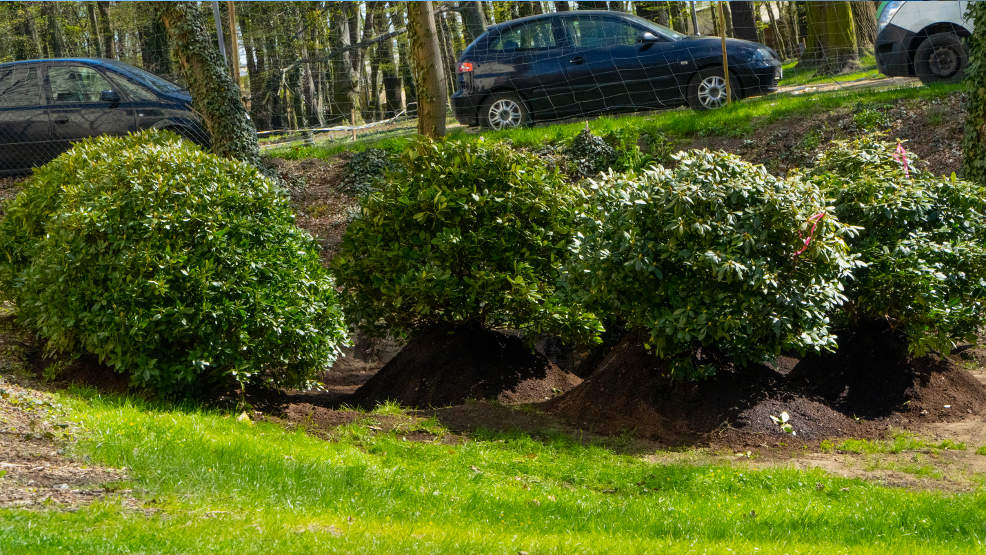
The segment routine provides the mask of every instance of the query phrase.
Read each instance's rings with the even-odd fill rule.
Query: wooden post
[[[716,2],[718,17],[720,24],[721,45],[723,66],[726,91],[726,102],[728,105],[731,101],[731,86],[729,74],[726,40],[726,36],[722,6],[722,0]]]
[[[234,2],[228,0],[227,5],[230,46],[230,63],[233,81],[239,90],[241,87],[240,78],[239,50],[238,43],[237,26]]]
[[[356,110],[354,106],[351,112],[351,120],[352,142],[356,142],[357,138],[356,121]]]

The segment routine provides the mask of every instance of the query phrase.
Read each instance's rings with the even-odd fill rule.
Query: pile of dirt
[[[452,329],[434,329],[412,338],[404,348],[354,394],[350,401],[364,407],[371,407],[388,400],[407,406],[425,407],[455,405],[470,399],[495,399],[503,403],[516,403],[544,401],[581,383],[579,378],[562,370],[534,351],[518,337],[495,331],[472,328]]]
[[[953,421],[986,411],[986,387],[968,372],[963,370],[952,359],[930,356],[912,359],[901,346],[905,344],[895,331],[884,325],[871,325],[854,334],[842,334],[838,353],[806,357],[790,372],[791,387],[808,396],[824,400],[826,404],[844,413],[869,419],[901,417],[905,419],[930,422]]]
[[[732,444],[784,438],[788,433],[772,419],[786,412],[797,439],[809,440],[850,436],[866,437],[879,436],[891,426],[901,426],[913,422],[934,422],[986,413],[986,387],[948,359],[885,360],[879,371],[866,376],[861,370],[872,361],[861,356],[864,349],[802,361],[786,375],[762,365],[741,368],[726,368],[708,380],[693,382],[675,381],[666,376],[667,364],[652,355],[638,342],[629,337],[615,347],[586,381],[566,394],[545,404],[547,410],[576,426],[604,435],[631,431],[640,436],[675,445],[710,443],[726,438]],[[871,345],[875,353],[881,351],[878,345]]]

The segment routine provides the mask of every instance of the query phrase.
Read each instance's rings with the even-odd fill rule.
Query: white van
[[[878,9],[878,32],[875,48],[878,68],[884,74],[890,76],[917,76],[923,83],[961,80],[968,61],[968,53],[965,41],[973,29],[972,22],[964,18],[969,1],[889,1],[882,3]]]

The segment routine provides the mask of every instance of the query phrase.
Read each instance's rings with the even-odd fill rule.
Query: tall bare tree
[[[242,103],[239,89],[234,83],[198,13],[196,3],[189,1],[150,3],[163,22],[183,76],[192,94],[195,109],[200,113],[211,136],[211,150],[218,155],[242,160],[259,166],[260,160],[256,130]]]
[[[429,0],[408,3],[408,26],[410,46],[410,54],[417,90],[418,134],[430,137],[442,137],[445,133],[446,108],[447,97],[441,51],[435,21],[433,3]]]

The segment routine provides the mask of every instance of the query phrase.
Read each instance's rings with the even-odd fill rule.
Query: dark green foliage
[[[587,127],[573,138],[565,153],[569,158],[576,174],[586,177],[592,176],[615,166],[618,158],[618,151],[603,138],[593,134]]]
[[[828,313],[844,301],[840,281],[854,265],[843,238],[852,232],[829,213],[818,188],[798,180],[781,180],[735,156],[701,150],[679,153],[674,171],[658,166],[638,176],[611,174],[592,184],[598,194],[588,218],[586,237],[569,269],[573,288],[590,308],[626,322],[629,329],[639,331],[657,356],[672,359],[672,372],[681,378],[710,374],[723,359],[742,364],[767,360],[786,349],[816,350],[833,348],[835,339],[828,329]],[[813,216],[825,215],[811,236]],[[809,236],[813,237],[804,253],[795,255]]]
[[[69,353],[90,352],[136,383],[168,394],[195,395],[253,386],[303,386],[332,361],[346,337],[332,282],[320,263],[316,244],[308,234],[295,226],[287,197],[277,185],[246,163],[217,158],[166,132],[147,132],[127,137],[86,140],[37,171],[10,206],[0,226],[0,285],[17,301],[19,317],[47,341],[48,349]]]
[[[964,177],[982,186],[986,186],[986,2],[969,2],[966,15],[974,26],[974,31],[967,41],[969,57],[965,80],[968,93],[965,133],[963,142],[964,158]]]
[[[534,334],[550,331],[569,336],[592,335],[597,327],[592,318],[561,302],[556,290],[559,271],[572,239],[578,193],[533,155],[516,151],[507,144],[482,140],[472,143],[423,141],[403,156],[399,170],[392,174],[389,183],[364,201],[361,217],[349,225],[334,264],[348,316],[355,326],[372,333],[406,334],[437,326],[471,325],[486,328],[507,327]]]
[[[912,153],[907,153],[908,171],[904,168],[902,156],[895,157],[896,143],[869,137],[853,141],[839,141],[822,154],[809,176],[833,201],[840,221],[864,228],[849,244],[867,266],[855,272],[855,279],[847,283],[847,294],[850,300],[841,311],[841,324],[854,327],[882,319],[907,336],[911,353],[922,354],[932,350],[947,354],[958,339],[971,339],[986,314],[986,188],[950,177],[938,177],[923,169]]]
[[[341,188],[350,194],[363,195],[377,189],[383,183],[388,172],[392,171],[396,165],[396,156],[389,151],[377,148],[370,148],[356,153],[346,162]]]

